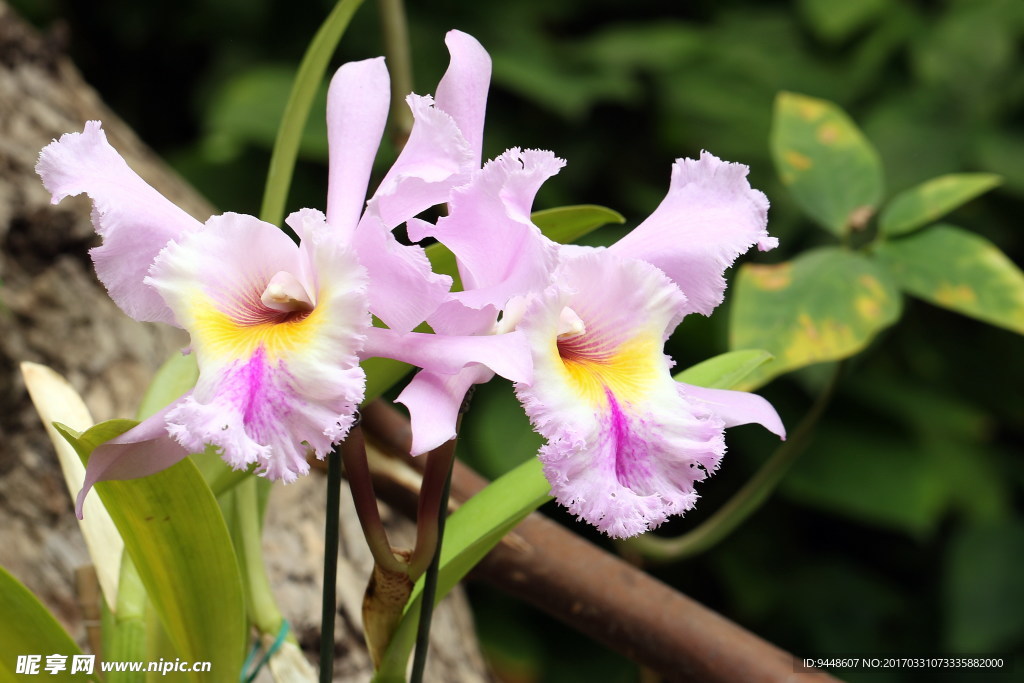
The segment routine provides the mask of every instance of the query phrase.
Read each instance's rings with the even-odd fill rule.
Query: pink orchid
[[[539,454],[554,497],[571,511],[613,537],[627,537],[654,528],[670,516],[690,509],[698,498],[693,485],[715,471],[725,450],[723,428],[757,421],[781,437],[785,432],[777,413],[764,399],[750,393],[704,389],[673,381],[670,370],[673,363],[663,352],[664,342],[687,313],[708,314],[723,300],[726,268],[755,243],[764,251],[778,244],[766,231],[768,200],[746,182],[747,168],[702,152],[700,160],[682,159],[674,164],[669,194],[652,215],[625,237],[608,249],[553,245],[536,230],[527,228],[535,186],[520,194],[508,191],[532,170],[545,178],[558,170],[533,156],[515,164],[505,160],[489,169],[492,175],[454,193],[447,232],[443,220],[432,234],[449,246],[469,272],[485,274],[481,279],[470,277],[462,300],[504,309],[501,329],[515,329],[529,340],[534,366],[534,380],[516,383],[516,391],[536,430],[548,439]],[[497,232],[518,221],[514,233],[489,240],[507,239],[516,254],[556,252],[551,268],[526,275],[513,257],[491,253],[463,238],[474,224],[472,215],[507,197],[504,221],[487,223]],[[444,392],[433,383],[407,397],[413,384],[401,396],[412,411],[438,421],[445,416]],[[446,377],[449,403],[458,395],[450,375]]]
[[[172,324],[188,330],[201,373],[195,389],[128,432],[95,449],[88,464],[85,485],[78,498],[78,514],[87,493],[97,481],[138,477],[155,473],[212,443],[233,468],[255,465],[259,474],[288,482],[308,471],[307,450],[321,457],[347,433],[365,388],[359,358],[385,355],[448,375],[473,362],[513,379],[530,379],[529,355],[521,341],[497,338],[485,345],[478,339],[408,333],[446,299],[451,279],[432,273],[421,248],[400,245],[391,233],[395,226],[439,202],[478,165],[487,78],[480,87],[479,43],[467,35],[452,31],[447,38],[453,62],[439,85],[436,104],[427,97],[409,96],[416,123],[409,143],[364,209],[364,197],[389,107],[389,80],[382,58],[346,64],[333,76],[328,99],[328,123],[331,154],[327,214],[305,208],[286,219],[301,240],[298,246],[274,226],[249,216],[228,213],[199,223],[144,182],[109,145],[99,123],[89,122],[82,133],[67,134],[43,149],[37,169],[54,201],[85,192],[93,200],[93,223],[104,244],[91,251],[99,278],[122,310],[135,319]],[[370,311],[392,328],[371,327]]]

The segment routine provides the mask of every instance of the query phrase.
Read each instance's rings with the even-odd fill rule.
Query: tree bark
[[[145,180],[202,222],[214,212],[213,207],[148,149],[85,82],[63,54],[56,36],[42,37],[0,1],[0,337],[0,563],[26,584],[54,613],[80,643],[86,635],[75,585],[75,568],[90,564],[54,452],[29,399],[17,367],[22,360],[46,364],[64,375],[83,396],[95,420],[133,416],[140,396],[156,368],[188,341],[179,329],[133,321],[114,305],[95,276],[86,250],[99,243],[91,225],[89,200],[82,195],[53,206],[34,169],[41,148],[61,134],[81,130],[86,120],[101,119],[110,142]],[[281,608],[305,648],[313,654],[318,649],[323,548],[324,478],[317,473],[289,486],[274,486],[263,541],[268,569]],[[343,513],[342,546],[339,563],[336,677],[340,680],[366,680],[371,666],[362,641],[361,602],[372,564],[349,500]],[[489,681],[478,647],[468,606],[460,593],[437,614],[427,678],[434,681]],[[413,526],[402,518],[388,517],[396,539],[411,538]]]

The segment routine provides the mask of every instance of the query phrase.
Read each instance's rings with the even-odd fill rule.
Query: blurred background
[[[838,102],[859,124],[884,158],[887,196],[945,172],[986,171],[1004,175],[1002,187],[956,211],[948,220],[993,240],[1018,263],[1024,262],[1024,53],[1024,4],[1016,0],[692,0],[688,2],[587,0],[507,0],[501,3],[440,0],[408,6],[417,93],[431,92],[448,63],[443,33],[455,27],[477,36],[495,60],[483,154],[489,158],[512,146],[552,149],[569,164],[542,189],[535,208],[599,202],[625,214],[627,226],[596,233],[590,243],[610,242],[649,214],[666,193],[672,159],[707,151],[751,166],[750,181],[771,199],[770,228],[782,247],[753,259],[773,264],[832,238],[804,219],[776,177],[767,145],[775,93],[789,90]],[[766,505],[733,535],[700,557],[649,567],[650,572],[796,655],[1016,655],[1018,674],[1024,665],[1024,377],[1020,336],[910,299],[902,320],[852,361],[811,446]],[[271,0],[98,0],[12,0],[18,11],[64,43],[86,78],[136,131],[222,210],[258,213],[270,148],[298,60],[333,2]],[[506,681],[641,681],[644,672],[528,607],[476,586],[472,589],[482,641],[497,673]],[[494,383],[478,393],[461,445],[465,459],[491,477],[533,455],[538,444],[508,387]],[[699,509],[657,531],[671,536],[695,527],[742,485],[777,446],[773,438],[751,426],[730,430],[724,467],[701,486]],[[289,207],[324,207],[327,151],[321,92],[304,144]],[[729,300],[712,318],[686,319],[668,348],[681,368],[726,350]],[[803,416],[829,369],[817,366],[778,378],[762,390],[791,427]],[[335,63],[383,54],[377,5],[367,0],[343,40]],[[849,671],[840,675],[851,681],[979,680],[978,674]],[[587,536],[591,532],[550,506],[545,510]],[[380,171],[394,157],[386,145]]]

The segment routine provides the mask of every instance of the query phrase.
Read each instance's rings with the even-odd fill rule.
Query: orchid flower
[[[450,278],[433,274],[421,248],[401,246],[390,232],[397,224],[445,199],[451,188],[465,181],[476,162],[486,90],[475,81],[473,39],[454,31],[447,36],[453,62],[438,88],[438,102],[450,106],[450,114],[425,97],[409,97],[417,122],[408,145],[363,210],[371,168],[384,129],[389,103],[389,80],[382,58],[346,64],[333,77],[328,97],[328,124],[331,155],[326,215],[306,208],[285,220],[301,240],[297,245],[276,227],[247,215],[228,213],[199,223],[144,182],[109,144],[99,122],[89,122],[82,133],[67,134],[43,149],[37,169],[55,204],[67,196],[87,193],[93,201],[93,222],[104,243],[91,251],[98,275],[118,307],[136,320],[168,323],[188,330],[200,373],[197,386],[162,411],[93,451],[78,502],[79,517],[86,494],[97,481],[141,477],[160,471],[208,445],[216,446],[226,462],[237,469],[255,465],[258,474],[287,482],[308,471],[307,450],[321,458],[346,435],[365,388],[359,358],[387,356],[451,375],[469,364],[481,364],[512,379],[530,379],[530,357],[522,341],[498,338],[485,345],[475,338],[446,337],[408,332],[446,299]],[[392,327],[383,329],[370,326],[371,311]]]
[[[624,238],[607,249],[567,245],[555,247],[537,231],[519,230],[514,241],[522,254],[555,248],[557,261],[541,288],[536,273],[527,289],[505,306],[502,322],[527,336],[533,359],[534,380],[516,383],[516,392],[536,430],[548,440],[539,453],[554,497],[571,512],[614,537],[628,537],[654,528],[670,516],[688,511],[698,498],[693,485],[715,471],[725,450],[723,428],[756,421],[783,438],[785,431],[774,409],[763,399],[750,393],[700,388],[673,381],[670,371],[673,363],[663,352],[664,342],[688,313],[709,314],[722,301],[726,284],[723,275],[736,258],[756,243],[764,251],[778,243],[766,233],[768,200],[746,182],[747,168],[702,152],[700,160],[682,159],[674,163],[669,193],[654,213]],[[462,240],[460,231],[445,232],[441,221],[434,233],[476,272],[492,273],[490,281],[469,280],[471,286],[502,294],[487,301],[493,304],[511,292],[499,287],[524,275],[504,267],[504,260]],[[534,156],[518,165],[505,163],[494,167],[495,177],[454,193],[449,223],[460,226],[459,206],[492,201],[510,194],[493,188],[517,184],[516,178],[542,167]],[[528,222],[530,205],[516,195],[505,203],[507,214]],[[437,416],[437,403],[427,407],[422,400],[411,403],[415,410]]]
[[[483,346],[502,338],[509,344],[527,344],[514,324],[515,312],[530,292],[543,290],[557,261],[557,249],[530,220],[530,208],[541,185],[565,164],[550,152],[512,149],[485,165],[465,186],[453,190],[449,202],[449,214],[434,225],[419,220],[409,221],[409,236],[416,240],[429,236],[439,239],[455,253],[464,290],[450,294],[447,301],[427,319],[437,335],[474,335]],[[421,370],[396,399],[409,409],[413,435],[412,452],[415,456],[432,449],[454,437],[457,415],[471,385],[489,381],[495,373],[488,367],[473,363],[454,375]]]

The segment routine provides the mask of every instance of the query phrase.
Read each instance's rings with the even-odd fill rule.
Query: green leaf
[[[865,522],[907,533],[916,538],[925,538],[933,532],[944,514],[949,500],[949,485],[930,451],[918,447],[909,439],[846,426],[830,425],[830,429],[821,429],[816,436],[813,449],[797,462],[781,484],[780,491],[789,499]]]
[[[891,236],[899,235],[913,231],[945,215],[951,211],[999,185],[1002,181],[1001,177],[994,174],[978,173],[966,174],[944,175],[933,179],[899,194],[886,206],[880,217],[879,226],[881,233]]]
[[[151,416],[194,387],[199,377],[198,365],[194,354],[185,354],[176,352],[159,368],[144,395],[137,411],[137,419],[141,421]]]
[[[792,192],[797,202],[810,217],[838,236],[851,230],[863,228],[878,206],[883,194],[883,174],[879,154],[847,115],[837,106],[830,102],[793,93],[783,92],[776,97],[771,137],[771,149],[776,168],[782,181]]]
[[[363,0],[339,0],[312,40],[300,64],[277,134],[269,167],[260,214],[260,219],[279,226],[284,218],[285,206],[299,148],[313,102],[324,79],[327,67],[336,47],[356,10],[361,6]]]
[[[80,649],[52,615],[26,587],[2,567],[0,567],[0,654],[0,682],[13,683],[26,680],[25,676],[16,672],[17,656],[22,655],[41,655],[40,674],[43,678],[51,678],[44,668],[47,655],[55,654],[67,656],[66,668],[59,680],[97,680],[96,676],[77,674],[73,677],[69,675],[72,655],[81,655]]]
[[[54,423],[60,422],[82,432],[94,423],[93,418],[79,395],[66,379],[47,366],[23,361],[20,367],[26,387],[55,449],[70,497],[74,499],[84,482],[85,468],[78,453],[54,427]],[[124,545],[114,523],[99,498],[90,497],[85,502],[83,519],[78,522],[106,602],[112,606],[118,604],[119,580]]]
[[[903,290],[926,301],[1024,335],[1024,273],[1001,251],[986,239],[951,225],[941,224],[911,236],[879,244],[875,252]]]
[[[946,638],[949,652],[996,653],[1016,645],[1024,635],[1024,611],[1018,608],[1024,601],[1024,574],[1019,570],[1024,562],[1024,527],[1020,520],[1014,519],[995,524],[960,529],[950,544],[946,564],[945,597],[948,619]]]
[[[150,476],[133,480],[100,482],[95,489],[109,511],[123,539],[127,550],[168,635],[182,659],[211,662],[211,672],[192,674],[191,680],[199,682],[232,679],[241,671],[246,645],[246,617],[240,573],[228,531],[216,500],[193,463],[186,458],[170,468]],[[62,425],[54,425],[86,460],[95,447],[128,430],[137,423],[130,420],[112,420],[98,424],[79,436]]]
[[[596,205],[573,205],[542,210],[533,212],[531,219],[544,235],[556,242],[566,244],[574,241],[598,228],[608,224],[625,224],[625,218],[619,213],[611,209]]]
[[[802,12],[818,36],[831,41],[840,41],[846,38],[876,17],[880,10],[885,9],[886,4],[885,0],[847,0],[838,3],[833,0],[801,0],[799,4]]]
[[[549,495],[550,486],[543,475],[540,460],[532,458],[493,482],[452,513],[447,522],[442,548],[435,605],[511,530],[530,513],[551,499]],[[405,613],[374,679],[375,683],[404,682],[407,661],[415,640],[423,582],[422,577],[415,586]]]
[[[741,382],[755,370],[773,359],[772,354],[765,350],[749,349],[729,352],[715,356],[682,371],[674,376],[674,380],[702,387],[721,389],[733,389],[740,386]]]
[[[749,390],[784,372],[816,363],[846,358],[865,348],[877,333],[897,320],[901,310],[901,297],[886,272],[864,256],[836,248],[822,248],[804,253],[792,261],[775,265],[744,264],[736,278],[730,327],[730,347],[739,349],[762,348],[775,356],[775,362],[754,369],[741,384],[741,388]]]
[[[295,77],[294,66],[274,65],[257,65],[235,75],[213,94],[206,115],[207,136],[203,143],[208,153],[228,161],[238,155],[244,144],[253,144],[269,150],[273,147]],[[307,120],[299,138],[298,150],[306,158],[326,161],[328,156],[326,118],[318,115]],[[310,103],[310,108],[325,112],[327,99],[326,83],[320,83]]]

